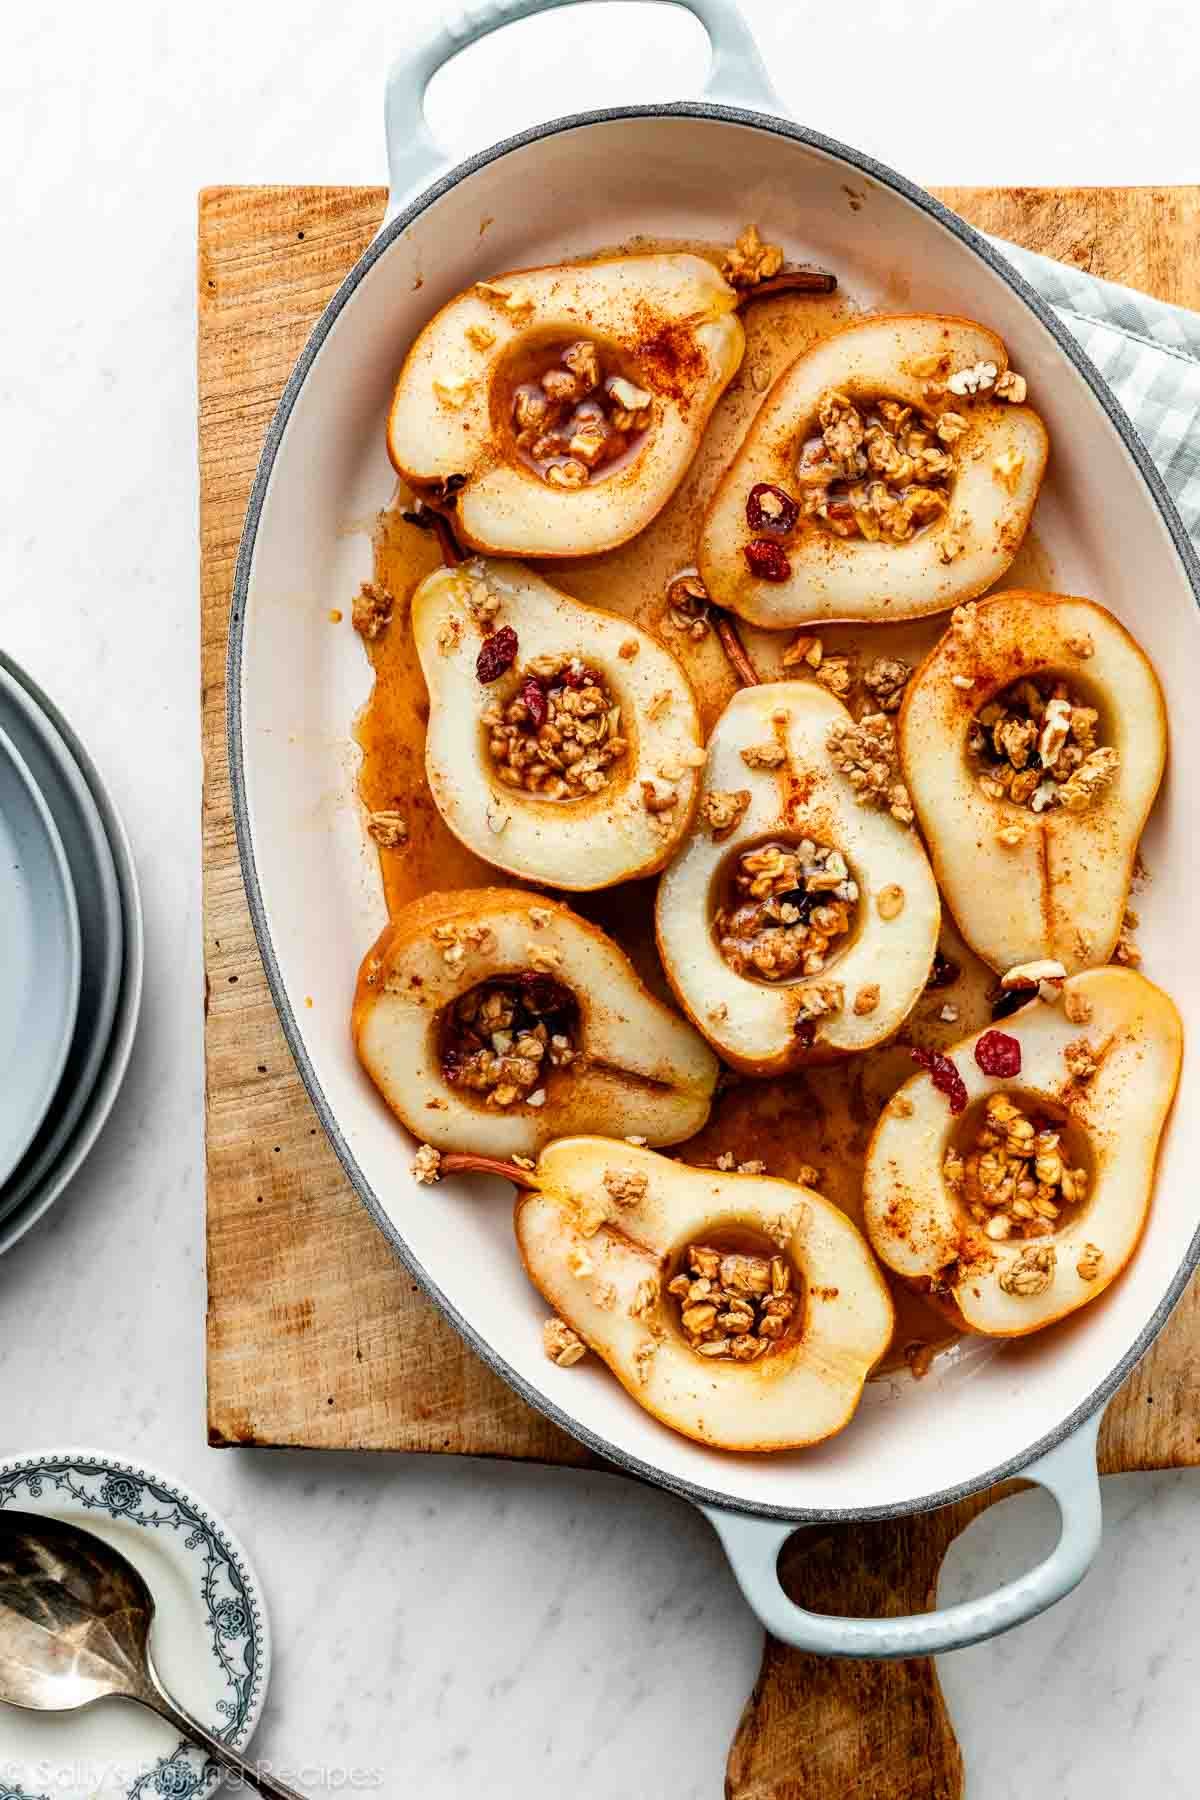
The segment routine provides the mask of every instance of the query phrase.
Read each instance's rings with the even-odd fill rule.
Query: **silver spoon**
[[[168,1695],[153,1665],[148,1640],[154,1613],[154,1600],[140,1573],[104,1540],[71,1524],[28,1514],[0,1511],[0,1701],[31,1710],[53,1712],[77,1710],[111,1695],[131,1699],[160,1715],[223,1767],[274,1800],[304,1800],[298,1792],[246,1760],[183,1711]]]

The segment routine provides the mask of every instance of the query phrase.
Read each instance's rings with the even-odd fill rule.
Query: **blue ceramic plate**
[[[8,1250],[46,1213],[83,1163],[111,1112],[125,1076],[134,1043],[141,1002],[144,953],[143,919],[137,877],[129,840],[116,806],[87,750],[61,712],[30,676],[14,660],[0,652],[0,669],[10,675],[62,739],[80,773],[98,813],[115,867],[123,937],[123,955],[114,1020],[98,1074],[62,1151],[25,1198],[0,1224],[0,1254]]]
[[[155,1666],[178,1703],[234,1747],[244,1749],[263,1710],[272,1656],[267,1618],[260,1585],[237,1539],[189,1491],[149,1469],[91,1451],[38,1452],[0,1462],[0,1508],[71,1521],[114,1545],[141,1571],[156,1601],[150,1645]],[[182,1742],[169,1724],[123,1701],[106,1701],[78,1713],[45,1715],[0,1707],[0,1795],[9,1800],[179,1800],[211,1791],[221,1777],[204,1752]]]
[[[0,1183],[6,1180],[32,1141],[48,1111],[64,1069],[78,1013],[81,978],[81,945],[79,919],[73,883],[59,831],[26,763],[6,734],[0,729]]]
[[[38,1189],[69,1141],[97,1082],[111,1036],[121,982],[124,946],[124,927],[114,858],[97,805],[61,733],[15,678],[0,666],[0,725],[23,757],[59,829],[71,874],[79,913],[82,951],[81,991],[78,1014],[65,1067],[49,1111],[21,1161],[0,1190],[0,1221],[6,1218]]]

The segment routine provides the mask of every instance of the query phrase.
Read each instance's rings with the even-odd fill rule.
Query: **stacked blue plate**
[[[107,1117],[128,1065],[140,1004],[143,960],[142,912],[132,856],[121,820],[89,755],[48,697],[12,660],[0,652],[0,1072],[0,1253],[12,1246],[48,1209],[81,1165]]]

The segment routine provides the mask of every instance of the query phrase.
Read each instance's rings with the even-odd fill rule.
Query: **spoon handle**
[[[172,1724],[182,1735],[201,1747],[227,1772],[237,1776],[269,1800],[307,1800],[298,1790],[278,1779],[259,1765],[247,1759],[218,1738],[174,1703],[159,1683],[156,1673],[151,1670],[152,1685],[148,1685],[135,1696],[144,1705]]]

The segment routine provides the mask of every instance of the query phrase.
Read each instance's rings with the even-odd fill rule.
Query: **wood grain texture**
[[[224,687],[229,597],[242,518],[263,437],[286,378],[313,322],[376,228],[384,206],[383,189],[215,188],[200,196],[198,273],[202,603],[203,820],[208,1162],[208,1421],[212,1444],[434,1450],[586,1464],[588,1453],[521,1403],[478,1362],[419,1292],[359,1204],[319,1126],[282,1037],[256,948],[237,863],[224,735]],[[931,1663],[855,1664],[805,1657],[770,1642],[729,1758],[726,1791],[731,1800],[953,1800],[962,1793],[962,1764]],[[942,189],[942,198],[980,227],[1184,305],[1200,306],[1200,189]],[[789,1589],[815,1609],[873,1614],[926,1608],[946,1546],[995,1493],[912,1521],[799,1535],[784,1554]],[[1194,1283],[1156,1345],[1110,1407],[1100,1442],[1104,1471],[1200,1464],[1200,1298]]]

